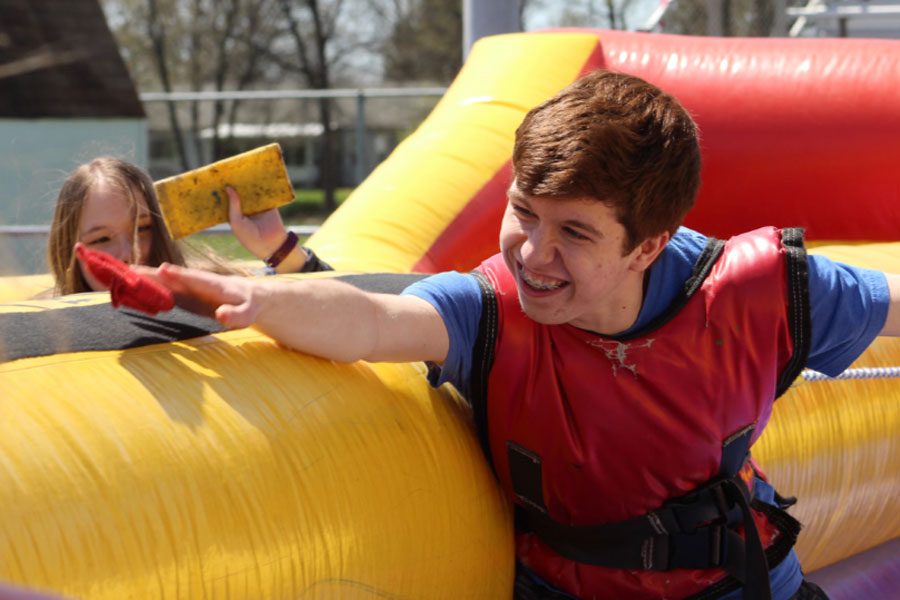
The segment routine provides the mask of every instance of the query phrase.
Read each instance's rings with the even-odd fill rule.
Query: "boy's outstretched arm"
[[[889,288],[890,300],[887,317],[883,328],[880,335],[887,336],[900,336],[900,274],[885,274]]]
[[[227,328],[253,326],[286,346],[322,357],[345,362],[360,360],[377,361],[425,361],[444,362],[449,348],[448,333],[440,315],[428,302],[413,296],[368,293],[342,282],[329,279],[313,279],[301,281],[284,281],[225,276],[164,264],[157,272],[158,279],[184,301],[178,302],[196,312],[211,314]]]

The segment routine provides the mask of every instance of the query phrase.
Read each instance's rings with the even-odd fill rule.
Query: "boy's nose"
[[[528,236],[521,249],[522,259],[526,266],[534,266],[543,265],[553,261],[555,254],[555,245],[546,232],[539,229],[534,229]]]

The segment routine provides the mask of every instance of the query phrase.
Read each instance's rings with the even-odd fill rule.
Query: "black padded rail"
[[[135,311],[114,309],[108,302],[35,311],[0,313],[0,362],[59,353],[125,349],[194,338],[222,331],[222,326],[213,319],[192,314],[179,308],[152,317]],[[360,275],[345,275],[334,277],[367,291],[398,294],[410,284],[428,276],[423,274],[364,274]]]

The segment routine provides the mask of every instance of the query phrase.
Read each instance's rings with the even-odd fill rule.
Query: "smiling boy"
[[[481,442],[503,489],[516,504],[517,598],[826,597],[804,579],[792,547],[799,525],[782,510],[786,504],[748,460],[749,448],[763,430],[774,402],[805,365],[833,375],[847,367],[877,335],[900,335],[900,277],[805,256],[799,230],[764,228],[721,242],[681,227],[699,188],[700,153],[695,123],[675,99],[640,79],[600,70],[576,82],[528,114],[516,134],[512,181],[500,234],[500,252],[470,274],[444,273],[421,280],[397,296],[366,293],[336,281],[280,282],[226,278],[164,265],[158,277],[176,292],[203,299],[227,327],[254,326],[288,346],[335,360],[432,361],[431,384],[454,383],[471,402]]]

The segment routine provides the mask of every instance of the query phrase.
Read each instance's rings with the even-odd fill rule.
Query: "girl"
[[[155,267],[165,262],[182,266],[188,263],[218,272],[237,272],[212,256],[185,259],[185,249],[170,237],[162,217],[152,181],[146,173],[134,165],[116,158],[100,157],[78,167],[68,176],[59,193],[50,232],[48,248],[48,261],[55,280],[53,295],[105,290],[103,286],[91,277],[75,258],[74,247],[79,241],[91,249],[103,251],[126,263]],[[296,236],[286,230],[276,208],[251,216],[241,215],[239,195],[229,187],[229,220],[234,234],[240,243],[277,273],[327,270],[331,269],[309,250],[298,245]]]

